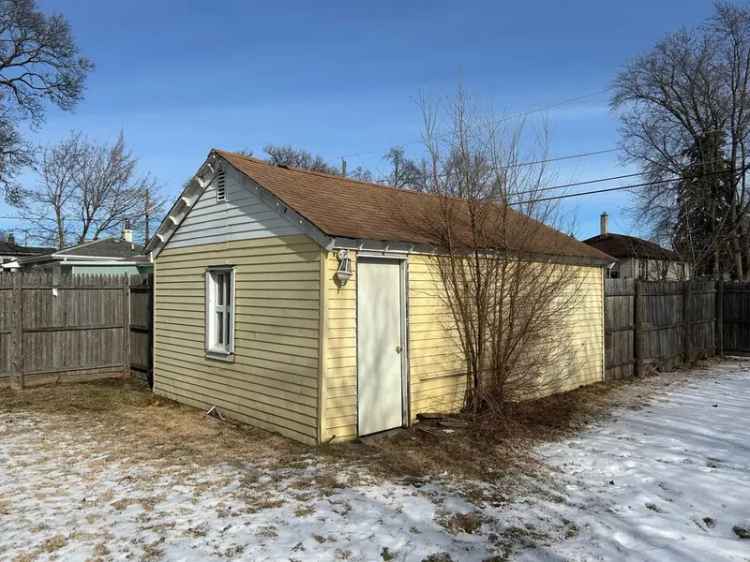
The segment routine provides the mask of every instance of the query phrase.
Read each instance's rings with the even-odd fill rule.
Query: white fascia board
[[[64,255],[58,255],[53,257],[57,260],[68,261],[90,261],[94,262],[99,261],[124,262],[133,263],[143,262],[147,261],[147,257],[144,254],[143,258],[137,257],[127,257],[105,256]]]
[[[61,265],[79,265],[92,266],[90,265],[99,266],[128,266],[149,265],[149,261],[118,261],[114,260],[106,261],[97,261],[99,262],[80,260],[66,260],[61,261]]]
[[[148,243],[144,251],[155,259],[164,248],[182,223],[207,187],[215,178],[219,169],[218,156],[213,150],[174,203],[157,229],[155,236]]]

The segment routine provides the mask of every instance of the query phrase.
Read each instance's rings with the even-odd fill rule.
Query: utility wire
[[[645,175],[645,172],[634,173],[621,175],[569,183],[553,186],[543,187],[535,189],[514,193],[514,195],[521,195],[534,194],[542,192],[554,190],[593,184]],[[718,171],[699,175],[689,176],[682,176],[668,180],[653,180],[657,183],[668,181],[672,181],[680,179],[692,179],[718,174],[726,173],[726,171]],[[719,162],[725,162],[725,159],[718,159],[713,161],[702,162],[701,165],[707,165]],[[736,173],[742,173],[746,170],[742,170]]]
[[[505,122],[514,119],[553,109],[579,101],[600,95],[611,90],[611,86],[601,90],[578,96],[550,104],[536,107],[529,110],[514,113],[499,119],[497,123]],[[377,154],[381,154],[380,151],[370,151],[355,153],[339,156],[343,159]],[[397,146],[410,146],[423,143],[422,139],[398,144]]]
[[[725,174],[726,172],[721,171],[717,172],[709,173],[693,176],[685,176],[679,177],[627,185],[573,193],[515,202],[508,203],[510,205],[519,205],[557,200],[602,193],[624,190],[635,189],[677,181],[702,178],[715,175]],[[531,193],[557,188],[559,187],[552,187],[550,188],[542,188]],[[745,173],[743,171],[738,173]]]
[[[560,156],[541,160],[525,162],[504,166],[503,169],[510,169],[519,167],[528,166],[552,162],[567,160],[586,157],[616,152],[621,149],[616,148],[612,148],[610,149],[605,149],[596,151]]]

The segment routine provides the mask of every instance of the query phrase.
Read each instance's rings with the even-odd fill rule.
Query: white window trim
[[[235,291],[235,283],[236,275],[234,267],[228,266],[207,268],[205,275],[205,324],[204,345],[207,356],[211,358],[231,360],[234,354],[235,340],[235,326],[236,322],[235,309],[236,296]],[[230,299],[230,304],[221,306],[216,304],[217,299],[215,293],[216,283],[213,275],[221,272],[229,274],[229,282],[228,287]],[[229,322],[225,326],[229,333],[226,345],[219,345],[215,344],[218,328],[216,312],[223,312],[223,318],[227,318],[225,313],[229,312]],[[226,302],[226,293],[223,301]]]

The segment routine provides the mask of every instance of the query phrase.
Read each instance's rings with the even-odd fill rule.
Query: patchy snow
[[[539,509],[550,517],[565,518],[574,522],[578,530],[575,536],[545,549],[524,553],[521,560],[549,560],[552,556],[575,560],[618,560],[691,561],[750,560],[750,540],[740,540],[733,527],[750,527],[750,370],[739,363],[724,363],[688,379],[674,388],[664,388],[644,402],[643,409],[615,410],[613,418],[569,440],[540,448],[538,452],[546,464],[558,472],[556,480],[564,489],[565,503],[559,504],[545,502]]]
[[[208,466],[191,462],[187,453],[179,465],[164,466],[156,449],[153,462],[90,451],[97,428],[70,430],[63,415],[0,412],[0,560],[152,560],[197,561],[230,560],[392,560],[420,562],[431,554],[446,552],[455,561],[478,561],[507,555],[520,560],[611,560],[710,561],[750,559],[750,541],[738,538],[734,527],[750,528],[750,370],[734,361],[673,383],[668,374],[623,388],[620,392],[644,395],[643,408],[622,408],[574,438],[540,447],[536,452],[548,469],[513,480],[519,495],[509,504],[499,492],[499,483],[433,482],[425,485],[384,482],[349,464],[333,467],[311,453],[284,467],[263,460]],[[470,486],[483,494],[463,495]]]

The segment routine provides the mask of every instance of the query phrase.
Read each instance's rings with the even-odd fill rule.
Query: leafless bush
[[[561,247],[571,242],[541,222],[556,218],[556,207],[540,201],[540,189],[550,176],[544,165],[520,165],[524,159],[544,160],[546,131],[537,139],[535,157],[524,152],[524,124],[508,125],[506,121],[482,117],[461,90],[444,113],[439,106],[422,99],[425,144],[430,161],[425,190],[431,193],[412,218],[435,250],[431,258],[441,289],[439,294],[455,323],[450,327],[465,361],[467,381],[465,407],[472,412],[500,413],[509,402],[546,394],[562,386],[573,362],[568,342],[567,319],[580,301],[577,269],[559,257]],[[513,204],[526,212],[512,209]]]

